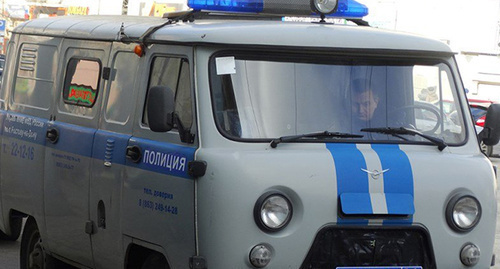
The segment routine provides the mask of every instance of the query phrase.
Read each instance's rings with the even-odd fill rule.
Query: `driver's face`
[[[371,90],[370,90],[359,93],[354,93],[352,103],[352,111],[355,116],[360,120],[364,121],[368,121],[372,119],[374,112],[378,105],[378,101],[379,101],[377,97],[373,95]]]

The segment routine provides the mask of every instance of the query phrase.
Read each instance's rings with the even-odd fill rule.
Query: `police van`
[[[371,28],[362,20],[368,9],[353,0],[276,1],[189,1],[190,10],[157,18],[122,16],[92,16],[48,18],[25,22],[13,31],[0,98],[1,149],[0,154],[1,238],[15,241],[21,235],[20,268],[55,268],[69,265],[80,268],[199,268],[221,269],[244,268],[402,268],[407,269],[488,268],[494,264],[493,250],[496,219],[496,178],[491,162],[480,152],[479,141],[496,145],[500,136],[500,107],[491,105],[483,132],[476,134],[453,52],[441,42],[413,35]],[[319,21],[307,22],[289,21],[282,16],[316,16]],[[329,18],[348,17],[349,23],[332,23]]]

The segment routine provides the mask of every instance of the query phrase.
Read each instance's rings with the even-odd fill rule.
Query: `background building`
[[[459,0],[423,0],[419,1],[405,0],[359,0],[369,7],[370,13],[365,19],[369,21],[372,26],[401,31],[410,32],[432,37],[448,44],[456,53],[464,84],[468,91],[469,98],[482,99],[487,99],[500,102],[500,0],[477,0],[473,1]]]
[[[0,27],[0,54],[5,54],[6,50],[6,46],[11,35],[11,32],[16,26],[25,21],[33,19],[58,16],[81,15],[89,15],[89,6],[83,6],[79,3],[75,2],[74,5],[62,3],[65,1],[46,1],[28,2],[21,0],[11,1],[5,0],[1,0]]]

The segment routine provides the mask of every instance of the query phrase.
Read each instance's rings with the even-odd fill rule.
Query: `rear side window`
[[[133,110],[135,102],[134,99],[134,81],[135,81],[140,58],[129,52],[120,52],[116,54],[112,70],[114,73],[110,82],[109,95],[106,108],[106,120],[122,124],[128,122]]]
[[[48,109],[51,102],[51,92],[54,82],[54,75],[57,69],[57,47],[31,44],[23,44],[20,52],[18,66],[16,73],[13,100],[16,105],[26,106],[41,109]]]
[[[98,93],[101,65],[100,60],[72,58],[69,62],[67,68],[65,81],[63,91],[63,99],[65,103],[79,106],[92,107],[96,102]]]

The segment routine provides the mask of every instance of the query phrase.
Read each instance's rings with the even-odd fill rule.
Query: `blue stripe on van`
[[[147,139],[133,137],[132,139],[130,135],[108,132],[99,130],[96,134],[94,149],[94,157],[105,162],[109,162],[113,164],[119,164],[154,172],[186,178],[191,178],[188,174],[187,166],[190,161],[194,160],[194,155],[196,148],[183,146],[164,142],[154,141]],[[141,151],[141,159],[137,164],[126,157],[126,150],[128,146],[138,146]]]
[[[46,145],[47,147],[62,151],[68,152],[74,154],[84,157],[91,158],[92,156],[92,149],[94,140],[94,136],[96,132],[95,128],[84,127],[72,124],[65,123],[55,121],[57,122],[49,122],[47,129],[56,128],[59,132],[59,137],[58,141],[54,144],[47,142]]]
[[[369,194],[369,184],[367,174],[361,170],[361,168],[366,169],[367,167],[363,154],[358,150],[355,144],[327,143],[326,146],[333,158],[335,167],[336,175],[338,196],[344,193],[362,193]],[[358,201],[354,204],[349,204],[341,205],[348,207],[352,206],[359,207],[359,211],[368,212],[372,212],[372,207],[370,199],[363,199],[362,201]],[[368,224],[367,220],[358,219],[347,220],[338,215],[337,219],[338,223],[349,223]],[[340,199],[337,200],[340,203]],[[339,205],[338,204],[340,210],[340,204]]]
[[[93,158],[114,164],[118,164],[154,172],[185,178],[191,178],[188,174],[187,166],[188,162],[194,160],[194,154],[197,148],[183,146],[164,142],[153,141],[148,139],[132,137],[129,135],[99,130],[96,134],[93,152]],[[141,159],[137,164],[126,157],[126,151],[128,146],[138,146],[141,151]]]
[[[2,113],[3,121],[3,127],[2,131],[2,135],[7,137],[14,138],[40,145],[45,145],[45,137],[47,129],[48,120],[36,117],[10,112]]]
[[[353,214],[364,215],[373,213],[371,201],[369,193],[343,193],[339,194],[340,197],[341,209],[343,213],[351,215]],[[366,206],[370,204],[370,207]]]
[[[93,153],[93,157],[100,160],[104,162],[106,161],[112,164],[126,165],[126,149],[128,145],[128,142],[131,137],[131,135],[100,130],[96,132]]]
[[[145,170],[186,178],[191,178],[188,174],[187,164],[194,159],[194,155],[196,148],[138,138],[133,138],[129,145],[137,145],[141,150],[142,157],[140,163],[135,163],[126,158],[126,149],[129,144],[130,135],[99,130],[61,122],[50,122],[46,119],[26,115],[17,113],[7,112],[0,115],[3,122],[2,136],[5,136],[49,147],[58,150],[85,157],[98,159],[112,163],[134,167]],[[54,145],[46,141],[46,133],[49,128],[56,128],[59,132],[59,140]]]
[[[131,140],[130,145],[135,145],[140,147],[142,155],[140,163],[134,163],[127,159],[127,165],[137,167],[141,169],[186,178],[192,178],[188,175],[188,171],[187,167],[189,162],[194,160],[194,155],[197,148],[177,145],[163,142],[159,142],[146,139],[138,138],[134,138]]]
[[[386,195],[388,214],[401,214],[401,213],[410,215],[409,223],[412,221],[411,217],[414,213],[414,182],[411,164],[407,155],[399,147],[399,145],[389,144],[373,144],[372,148],[378,155],[383,169],[390,169],[384,175],[384,192],[387,194],[400,194],[398,195]]]

